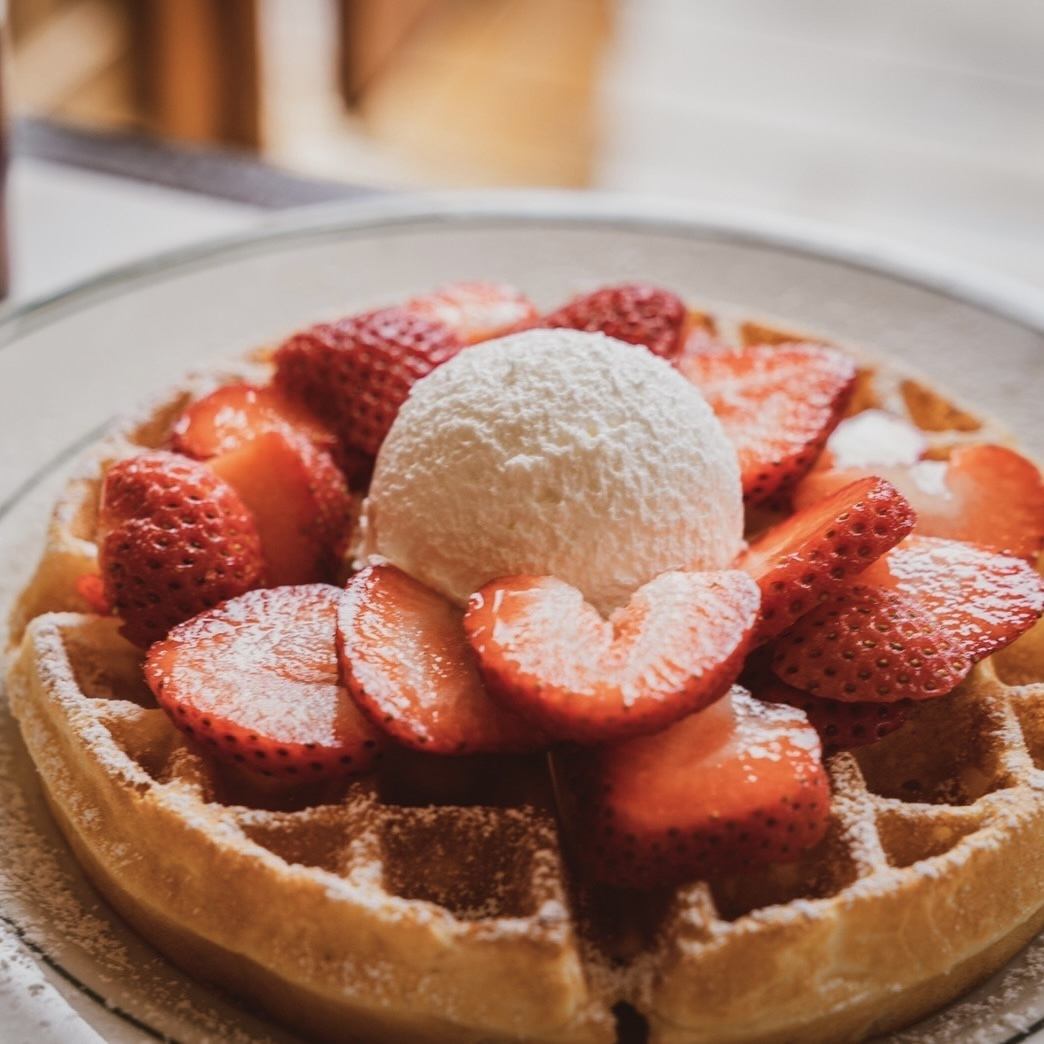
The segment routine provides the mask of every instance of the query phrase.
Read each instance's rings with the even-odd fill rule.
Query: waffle
[[[164,441],[171,420],[194,392],[184,389],[116,433],[69,484],[54,513],[41,566],[14,609],[13,631],[25,631],[8,670],[8,695],[56,819],[91,880],[135,927],[180,966],[258,1004],[296,1030],[326,1040],[494,1041],[854,1041],[901,1026],[940,1006],[996,969],[1044,926],[1044,624],[976,668],[954,694],[923,705],[909,726],[868,748],[831,758],[832,822],[825,840],[798,863],[647,894],[595,888],[571,873],[566,840],[558,831],[542,759],[442,759],[437,779],[410,754],[395,755],[371,778],[299,791],[268,788],[202,758],[158,708],[141,677],[141,653],[118,636],[116,621],[85,614],[73,587],[75,576],[95,568],[93,533],[98,487],[108,462]],[[933,391],[927,381],[889,366],[864,363],[854,410],[878,405],[905,416],[926,432],[933,457],[967,441],[1005,441],[1004,433]],[[708,336],[764,343],[795,339],[783,330],[698,317]]]

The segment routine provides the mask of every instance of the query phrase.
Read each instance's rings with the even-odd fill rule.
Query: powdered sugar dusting
[[[39,797],[10,720],[4,713],[0,719],[0,848],[6,855],[0,870],[0,910],[18,924],[25,937],[89,981],[111,1003],[185,1040],[245,1042],[286,1039],[236,1014],[212,994],[174,972],[121,927],[84,886],[41,809]],[[529,855],[534,860],[533,893],[544,896],[535,910],[516,917],[504,916],[503,898],[511,889],[512,874],[506,867],[495,870],[474,903],[462,901],[449,917],[443,905],[450,898],[437,892],[429,899],[390,894],[387,869],[377,856],[395,834],[396,825],[382,832],[376,823],[352,840],[347,873],[303,862],[329,884],[331,901],[347,899],[393,918],[409,918],[416,924],[496,937],[529,936],[539,929],[558,935],[569,927],[569,910],[555,891],[562,881],[554,837]],[[995,1044],[1031,1025],[1044,1008],[1039,985],[1044,976],[1044,944],[1038,943],[986,988],[926,1024],[896,1038],[907,1044],[934,1044],[956,1039]],[[611,968],[602,955],[592,952],[586,971],[596,996],[642,996],[658,970],[661,954],[650,946],[628,965]],[[251,815],[204,805],[200,788],[182,780],[164,786],[164,800],[181,811],[186,820],[241,842],[240,827]],[[755,923],[818,919],[832,900],[798,897],[739,918],[735,925],[715,918],[712,906],[692,927],[694,937],[702,928],[722,937],[733,931],[755,930]],[[865,876],[845,891],[854,898],[862,890],[886,889],[901,872],[881,865],[869,829],[861,840],[866,856]],[[377,960],[365,965],[347,955],[344,978],[369,983],[379,998],[397,969]],[[495,835],[516,814],[477,809],[471,825],[479,842]],[[413,825],[441,832],[439,808],[417,809]],[[133,774],[139,770],[108,742],[98,747],[112,751],[112,769]],[[12,981],[32,989],[32,969],[23,955]],[[963,846],[989,846],[995,842],[991,831],[979,831],[959,842]],[[419,995],[445,987],[434,974],[413,984]],[[920,865],[919,874],[945,873],[945,854]],[[252,855],[273,866],[287,866],[274,851],[260,848]],[[135,859],[137,854],[126,847],[108,852],[115,859]],[[356,812],[375,816],[380,806],[362,800]],[[1003,794],[985,799],[997,814],[1003,813]],[[96,811],[80,806],[75,813],[89,823]],[[301,966],[320,960],[317,953],[301,953]],[[447,823],[465,818],[447,809]],[[142,768],[140,784],[151,785]],[[91,727],[108,732],[99,721]],[[426,888],[437,874],[424,878]]]

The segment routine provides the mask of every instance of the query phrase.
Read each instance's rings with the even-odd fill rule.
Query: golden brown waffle
[[[157,708],[140,675],[141,653],[118,637],[115,621],[75,612],[74,577],[94,567],[94,507],[105,462],[163,440],[183,393],[112,439],[57,506],[41,567],[16,608],[16,623],[30,621],[7,678],[11,702],[55,815],[86,871],[119,911],[180,966],[258,1002],[298,1031],[333,1040],[502,1040],[609,1041],[648,1030],[651,1041],[833,1041],[857,1039],[901,1025],[941,1005],[1000,965],[1044,925],[1044,624],[977,668],[954,695],[926,704],[910,725],[868,749],[832,758],[833,823],[825,841],[799,864],[643,895],[590,888],[570,875],[540,759],[441,762],[438,784],[407,755],[371,779],[298,793],[264,789],[203,759]],[[865,367],[856,409],[881,404],[924,428],[937,456],[963,441],[998,441],[1004,436],[895,368]],[[748,324],[718,333],[762,342],[786,335]]]

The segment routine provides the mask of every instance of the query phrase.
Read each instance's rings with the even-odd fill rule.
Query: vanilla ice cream
[[[557,329],[528,331],[468,348],[415,384],[381,448],[364,513],[364,553],[379,555],[459,603],[492,578],[519,573],[550,574],[577,587],[604,614],[625,603],[636,588],[668,568],[717,569],[728,565],[741,548],[743,515],[738,458],[701,393],[667,363],[643,349],[602,335]]]

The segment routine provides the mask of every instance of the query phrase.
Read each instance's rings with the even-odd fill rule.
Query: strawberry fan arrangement
[[[611,884],[645,888],[797,857],[824,838],[831,794],[822,757],[876,741],[902,727],[921,701],[945,698],[977,663],[1030,628],[1044,609],[1044,589],[1033,565],[1044,544],[1044,484],[1035,465],[1001,445],[965,446],[944,460],[926,460],[924,437],[905,420],[875,409],[844,418],[856,381],[856,368],[841,352],[811,343],[734,348],[715,342],[674,293],[639,283],[603,288],[544,316],[519,291],[476,282],[304,330],[278,347],[270,385],[229,384],[190,405],[174,426],[170,448],[120,461],[106,475],[99,512],[99,576],[81,577],[80,590],[98,611],[117,614],[126,638],[146,649],[145,679],[173,721],[216,759],[293,787],[305,781],[367,772],[384,750],[398,746],[441,756],[549,752],[563,822],[593,874]],[[727,571],[661,573],[607,621],[573,587],[551,576],[515,576],[491,580],[462,609],[391,564],[367,564],[342,586],[358,491],[365,488],[376,454],[412,384],[468,345],[535,326],[600,331],[667,359],[703,392],[736,449],[751,532],[746,550]]]

